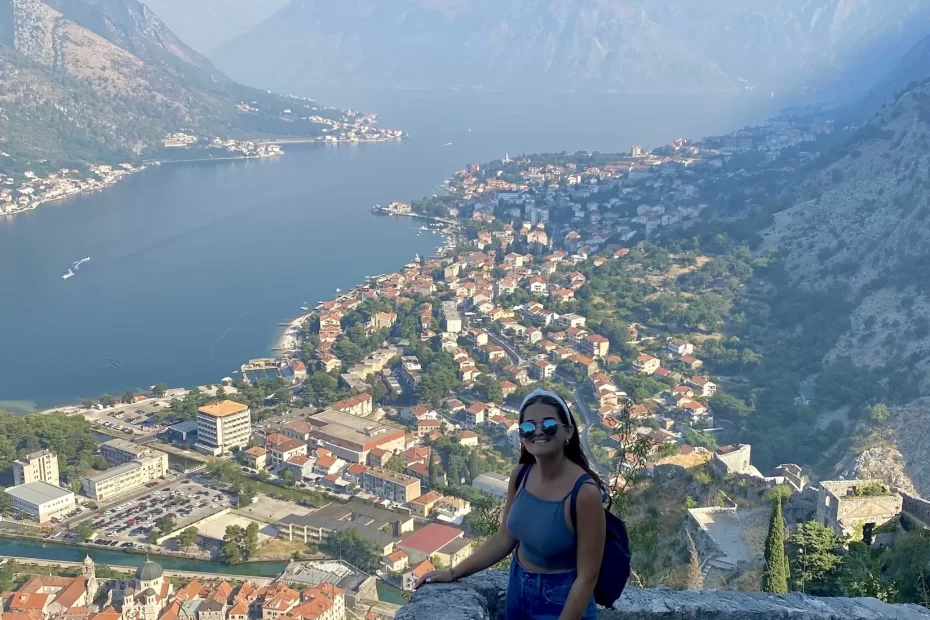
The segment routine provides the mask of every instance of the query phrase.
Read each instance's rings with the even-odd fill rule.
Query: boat
[[[79,267],[85,263],[91,260],[90,257],[86,257],[82,259],[73,263],[72,268],[77,271]]]
[[[308,311],[309,309],[309,307],[307,306],[302,306],[299,308],[303,311]]]
[[[62,275],[62,279],[65,280],[70,278],[74,276],[74,273],[70,268],[66,273]]]
[[[336,293],[340,293],[341,291],[341,289],[340,288],[336,288],[335,291]]]

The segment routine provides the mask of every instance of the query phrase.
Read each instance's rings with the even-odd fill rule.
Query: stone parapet
[[[890,605],[871,598],[819,598],[796,594],[782,596],[724,591],[679,591],[667,589],[638,589],[629,587],[614,609],[600,609],[599,620],[930,620],[930,610],[914,605]],[[425,586],[415,593],[411,603],[397,611],[396,620],[503,620],[504,598],[507,582],[507,574],[499,571],[485,571],[453,584],[438,584]]]

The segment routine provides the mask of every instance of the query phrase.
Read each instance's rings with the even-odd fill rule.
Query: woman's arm
[[[606,533],[606,520],[600,490],[595,484],[584,484],[579,491],[577,499],[577,522],[576,529],[577,551],[577,576],[570,590],[564,607],[559,620],[580,620],[589,603],[598,579],[604,549]]]
[[[523,465],[519,465],[511,471],[508,489],[508,495],[501,516],[501,522],[498,531],[492,536],[473,554],[453,568],[455,580],[486,569],[501,561],[515,548],[517,541],[511,536],[507,527],[507,521],[513,500],[516,493],[516,478]]]
[[[477,551],[457,565],[444,571],[432,571],[420,578],[414,588],[418,588],[429,580],[433,582],[446,582],[456,580],[488,568],[504,559],[513,550],[518,542],[511,536],[507,527],[507,520],[516,491],[516,477],[523,465],[519,465],[511,472],[508,490],[508,495],[501,516],[501,523],[497,533],[490,537],[485,542]]]

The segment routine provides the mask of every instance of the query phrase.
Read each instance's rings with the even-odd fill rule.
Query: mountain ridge
[[[806,91],[813,84],[828,84],[830,89],[866,91],[909,47],[930,30],[930,6],[908,0],[782,0],[778,2],[719,0],[697,4],[670,0],[514,0],[462,2],[449,0],[291,0],[284,8],[248,32],[215,49],[210,56],[220,68],[243,82],[274,88],[296,84],[302,88],[346,84],[367,87],[451,87],[467,85],[494,88],[529,88],[642,92],[732,91],[752,87]],[[859,65],[857,73],[849,73],[849,58]]]
[[[0,85],[0,145],[20,168],[27,162],[47,161],[48,165],[132,161],[141,158],[145,151],[156,146],[166,133],[186,129],[201,135],[245,138],[268,136],[314,137],[322,134],[322,126],[306,118],[312,114],[327,115],[331,112],[318,111],[284,119],[283,109],[319,109],[311,102],[282,97],[235,83],[216,69],[209,60],[184,44],[139,0],[0,0],[0,10],[12,15],[11,26],[0,32]],[[5,157],[0,166],[8,170],[12,163]]]

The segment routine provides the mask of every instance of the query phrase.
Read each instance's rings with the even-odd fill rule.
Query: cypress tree
[[[775,504],[772,514],[769,530],[765,545],[765,570],[762,581],[762,587],[763,591],[774,594],[788,594],[789,569],[784,544],[785,539],[781,503],[780,499]]]

